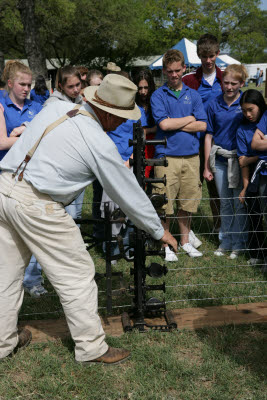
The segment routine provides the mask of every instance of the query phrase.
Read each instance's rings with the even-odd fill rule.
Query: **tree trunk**
[[[3,72],[5,65],[4,59],[4,55],[2,51],[0,51],[0,78],[1,80],[1,76]]]
[[[40,46],[39,31],[37,27],[35,13],[35,0],[18,0],[17,6],[19,10],[21,16],[21,20],[24,28],[24,36],[25,50],[29,64],[29,66],[33,73],[34,78],[41,73],[46,79],[47,75],[46,60]]]

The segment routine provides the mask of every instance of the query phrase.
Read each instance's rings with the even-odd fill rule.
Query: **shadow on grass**
[[[197,334],[200,340],[218,353],[218,357],[226,355],[232,361],[257,375],[260,379],[265,381],[267,378],[267,324],[255,324],[253,325],[238,325],[238,329],[236,326],[232,325],[216,328],[207,328],[195,331]]]

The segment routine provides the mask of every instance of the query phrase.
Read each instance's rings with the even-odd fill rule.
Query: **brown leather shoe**
[[[93,360],[88,361],[78,362],[79,363],[87,365],[93,364],[97,364],[101,363],[107,365],[115,365],[123,362],[127,360],[130,356],[130,351],[127,350],[122,348],[117,348],[109,347],[106,353],[103,355]]]
[[[27,329],[23,328],[18,330],[18,336],[19,338],[18,343],[14,350],[13,349],[13,354],[14,354],[19,350],[24,348],[28,346],[32,339],[32,335],[30,331]]]
[[[11,353],[5,357],[0,360],[1,361],[7,359],[5,358],[10,358],[14,356],[18,351],[28,346],[31,341],[32,337],[32,336],[31,332],[27,329],[23,328],[18,330],[18,343]]]

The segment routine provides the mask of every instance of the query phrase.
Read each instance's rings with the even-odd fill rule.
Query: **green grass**
[[[241,89],[243,91],[245,91],[249,89],[255,89],[261,91],[261,92],[263,95],[264,97],[265,93],[265,87],[266,83],[265,81],[263,82],[261,87],[257,87],[256,88],[255,83],[249,83],[248,86]]]
[[[98,365],[86,367],[75,364],[73,356],[73,345],[70,340],[32,345],[12,358],[0,363],[0,400],[75,400],[118,399],[147,400],[266,400],[267,387],[266,382],[267,364],[266,325],[251,326],[227,327],[195,331],[184,331],[169,333],[150,332],[146,334],[134,333],[124,335],[120,338],[107,338],[108,344],[115,346],[124,346],[132,351],[131,359],[124,364],[106,367]]]

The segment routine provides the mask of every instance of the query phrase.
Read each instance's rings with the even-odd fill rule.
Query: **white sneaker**
[[[180,247],[191,257],[201,257],[203,254],[197,250],[195,248],[191,243],[186,243],[182,246],[180,243]]]
[[[238,258],[239,254],[240,254],[240,250],[233,250],[230,255],[229,258],[233,260],[237,258]]]
[[[190,230],[189,235],[189,243],[196,249],[202,245],[202,241],[198,239],[192,230]]]
[[[224,249],[218,248],[215,252],[214,250],[214,255],[216,256],[220,256],[218,257],[223,256],[226,254],[226,253]]]
[[[178,261],[178,258],[172,250],[167,246],[166,248],[165,246],[165,261],[173,262]]]
[[[258,264],[262,264],[263,260],[261,259],[254,258],[250,258],[247,262],[248,265],[254,266]]]

